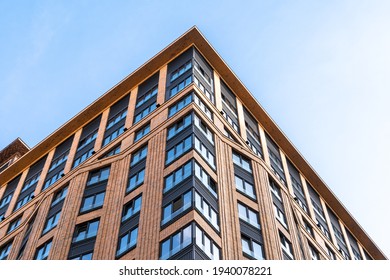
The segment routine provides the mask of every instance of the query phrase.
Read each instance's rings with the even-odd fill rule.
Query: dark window
[[[51,206],[52,207],[62,201],[66,196],[68,191],[68,187],[67,186],[63,188],[56,192],[53,198],[53,200]]]
[[[8,256],[12,248],[12,242],[13,241],[9,242],[0,248],[0,260],[3,260],[7,259]]]
[[[51,230],[55,227],[56,227],[59,221],[61,213],[61,210],[59,211],[48,218],[46,221],[42,234],[45,234]]]
[[[135,135],[134,142],[135,142],[139,140],[143,137],[150,132],[150,123],[149,123],[137,131],[136,130]]]
[[[123,222],[129,219],[139,212],[141,208],[142,202],[142,196],[138,196],[127,203],[124,207],[122,217],[122,222]]]
[[[256,198],[254,187],[251,183],[246,180],[235,174],[235,182],[236,188],[237,190],[253,199],[257,199]]]
[[[28,203],[28,202],[34,198],[34,191],[26,195],[17,202],[14,210],[15,211],[23,206]]]
[[[102,168],[98,170],[92,171],[89,176],[87,183],[87,186],[98,183],[103,181],[108,180],[108,179],[110,172],[110,166],[107,167],[103,168]]]
[[[7,232],[7,234],[11,232],[17,228],[19,226],[21,222],[21,217],[17,217],[19,218],[14,219],[9,225]]]
[[[209,174],[196,162],[195,163],[195,175],[209,191],[213,196],[217,198],[217,188],[216,184]]]
[[[293,260],[294,258],[292,247],[292,245],[290,241],[281,233],[279,231],[279,234],[281,245],[282,250],[283,254],[283,258],[286,260]]]
[[[77,242],[90,238],[94,237],[97,235],[99,224],[99,220],[93,220],[95,221],[90,221],[76,226],[74,235],[73,239],[73,243]]]
[[[142,95],[140,96],[138,96],[137,101],[136,108],[140,107],[141,106],[153,97],[157,95],[158,91],[158,87],[157,85]]]
[[[48,257],[52,243],[51,239],[50,241],[49,241],[45,243],[37,249],[34,259],[37,260],[46,260]]]
[[[170,90],[169,98],[173,97],[185,88],[192,83],[192,75],[190,75],[184,80]]]
[[[176,103],[170,107],[169,106],[168,117],[171,117],[179,111],[183,109],[185,107],[192,102],[192,94],[190,94],[181,99]]]
[[[240,154],[237,153],[233,151],[233,163],[240,167],[246,171],[250,173],[252,173],[252,170],[250,160],[244,157]]]
[[[192,124],[192,113],[190,113],[182,118],[174,124],[167,129],[167,140],[168,140],[175,136],[186,128]]]
[[[85,252],[87,253],[83,253],[74,257],[70,258],[70,260],[92,260],[93,254],[93,252]]]
[[[243,204],[239,203],[238,202],[238,206],[239,218],[244,221],[256,228],[260,229],[260,226],[258,214],[257,212],[251,209],[247,206]]]
[[[147,154],[147,146],[144,146],[133,154],[132,157],[131,161],[130,166],[133,166],[145,158],[146,158]]]
[[[80,164],[90,157],[94,154],[94,147],[91,148],[81,155],[75,159],[75,160],[73,164],[73,168],[77,167]]]
[[[135,116],[134,123],[134,124],[138,122],[144,118],[152,112],[157,108],[157,103],[155,102],[149,106],[147,107]]]
[[[180,251],[192,243],[192,225],[189,225],[175,233],[169,237],[161,243],[160,255],[160,259],[163,260],[168,259],[178,252]]]
[[[174,146],[174,147],[168,150],[166,154],[166,164],[169,164],[187,152],[192,148],[192,135],[190,135],[182,141]]]
[[[163,207],[163,212],[161,224],[163,225],[175,218],[188,209],[192,206],[192,192],[191,190],[175,199],[167,205]]]
[[[138,234],[138,227],[135,228],[130,230],[120,237],[119,240],[118,249],[116,254],[117,256],[121,255],[126,252],[129,251],[136,246]]]
[[[129,192],[135,189],[139,186],[143,184],[144,183],[145,173],[145,168],[141,170],[137,172],[137,173],[130,177],[128,186],[126,190],[126,192]]]
[[[177,70],[172,72],[171,75],[170,82],[172,82],[181,76],[185,73],[192,68],[192,60],[188,61],[177,69]]]
[[[213,225],[213,227],[219,231],[219,226],[218,217],[217,213],[205,199],[196,191],[195,192],[195,206],[196,208],[206,219],[208,221]]]
[[[125,127],[124,124],[118,128],[105,137],[103,141],[103,146],[105,146],[111,142],[119,136],[125,131]]]
[[[243,253],[251,258],[258,260],[264,260],[264,250],[262,244],[259,243],[250,238],[245,236],[241,236],[241,241]]]
[[[164,193],[168,191],[190,176],[191,176],[192,172],[192,161],[189,161],[182,166],[178,169],[177,169],[165,178],[165,182]]]
[[[105,191],[88,196],[84,197],[82,202],[80,212],[82,213],[93,210],[97,209],[103,206],[105,195]]]
[[[220,258],[220,250],[210,237],[206,235],[204,231],[199,227],[195,224],[195,241],[197,246],[212,260],[219,260]]]

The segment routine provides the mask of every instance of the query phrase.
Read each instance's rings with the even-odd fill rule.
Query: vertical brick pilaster
[[[221,225],[220,229],[221,231],[222,255],[225,260],[237,260],[242,258],[241,240],[238,219],[237,199],[235,196],[234,178],[233,177],[234,172],[231,157],[231,148],[226,145],[223,141],[216,137],[215,141],[216,149],[216,158],[218,169],[218,184],[219,206]]]
[[[102,214],[100,221],[99,232],[95,244],[94,259],[101,259],[105,260],[110,259],[115,259],[120,224],[122,211],[124,200],[124,196],[127,183],[127,177],[130,160],[130,156],[126,156],[125,158],[119,161],[115,162],[111,165],[109,181],[107,185],[105,199]]]
[[[68,193],[65,199],[64,204],[62,210],[61,218],[57,226],[57,232],[52,244],[51,251],[49,256],[55,256],[55,259],[67,259],[69,250],[72,240],[74,230],[76,223],[76,219],[78,215],[81,202],[81,198],[83,194],[87,178],[88,173],[83,173],[71,180],[68,189]]]
[[[267,259],[275,260],[282,259],[282,256],[280,248],[280,244],[273,206],[272,198],[269,189],[269,184],[268,177],[267,173],[261,165],[254,162],[252,162],[253,166],[253,172],[255,184],[256,191],[258,195],[258,204],[262,229],[262,233],[264,244],[265,255]]]
[[[166,137],[165,129],[149,140],[145,176],[144,191],[142,201],[142,208],[140,213],[139,232],[137,246],[139,249],[138,259],[158,259],[159,249],[159,238],[161,217],[162,197],[163,182],[164,158]]]

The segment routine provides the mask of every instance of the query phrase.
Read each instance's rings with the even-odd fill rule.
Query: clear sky
[[[388,257],[390,257],[390,239],[389,206],[390,189],[387,178],[390,174],[390,147],[388,143],[390,136],[390,31],[390,1],[327,0],[285,1],[259,0],[255,1],[57,1],[0,0],[0,150],[17,137],[21,137],[31,148],[195,24],[200,30],[346,207]]]

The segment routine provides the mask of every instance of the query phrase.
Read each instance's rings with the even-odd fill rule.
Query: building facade
[[[384,255],[299,153],[197,29],[195,26],[16,161],[3,169],[0,174],[0,259],[211,259],[314,259],[387,259]]]

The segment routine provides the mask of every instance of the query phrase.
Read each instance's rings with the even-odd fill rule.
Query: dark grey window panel
[[[253,227],[246,223],[241,220],[240,221],[240,230],[243,234],[260,243],[263,244],[263,238],[260,230]]]
[[[140,213],[139,211],[138,213],[133,216],[130,218],[126,220],[122,223],[121,223],[119,231],[119,236],[121,236],[127,232],[131,229],[135,228],[139,223]]]

